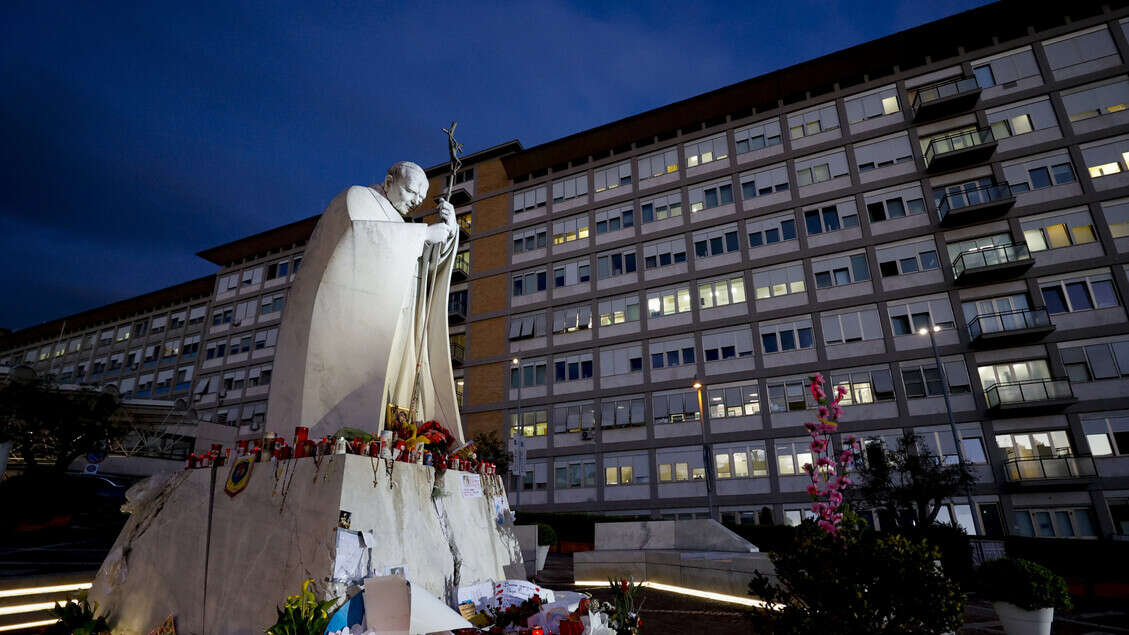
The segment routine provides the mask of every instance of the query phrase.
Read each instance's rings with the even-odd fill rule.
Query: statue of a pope
[[[407,409],[414,404],[417,420],[437,420],[452,432],[458,443],[463,441],[450,360],[447,320],[447,299],[458,234],[452,206],[440,199],[438,210],[442,222],[430,225],[405,222],[405,218],[423,201],[429,185],[424,171],[415,163],[401,162],[390,168],[382,185],[372,187],[354,186],[339,194],[323,213],[309,241],[283,311],[268,406],[266,429],[289,437],[295,426],[307,426],[313,439],[349,427],[376,433],[383,429],[387,405]]]

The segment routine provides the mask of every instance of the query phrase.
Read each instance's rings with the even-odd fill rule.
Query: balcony
[[[954,280],[959,284],[981,283],[988,281],[997,281],[1013,277],[1022,273],[1033,266],[1034,262],[1026,243],[1016,243],[967,251],[960,254],[954,259],[953,266]]]
[[[462,345],[451,342],[450,346],[452,366],[455,367],[462,367],[465,360],[465,349]]]
[[[464,214],[456,217],[456,220],[459,226],[459,238],[460,244],[470,239],[471,218],[471,214]]]
[[[1076,402],[1069,381],[1064,378],[1043,378],[1017,382],[994,384],[985,391],[986,398],[989,409],[998,412],[1016,412],[1034,409],[1046,410],[1061,408]]]
[[[996,151],[997,143],[990,127],[981,129],[969,130],[932,138],[924,153],[927,172],[938,172],[969,167],[987,160]]]
[[[1054,331],[1055,327],[1051,321],[1046,308],[1035,308],[985,314],[978,314],[969,321],[968,328],[972,345],[976,347],[987,347],[999,345],[1010,345],[1035,341]]]
[[[919,123],[951,115],[971,109],[980,98],[981,90],[976,78],[972,76],[949,80],[919,88],[914,97],[912,104],[914,122]]]
[[[1006,460],[1004,466],[1008,482],[1044,481],[1054,479],[1082,479],[1097,476],[1093,458],[1089,456],[1059,456],[1053,457],[1019,458]]]
[[[937,208],[941,226],[952,227],[996,218],[1004,215],[1015,204],[1015,198],[1008,182],[1003,184],[982,186],[970,189],[965,189],[958,193],[946,194],[940,201]]]
[[[465,322],[467,318],[467,307],[465,295],[450,295],[448,305],[448,321],[449,325],[460,324]]]
[[[469,278],[469,257],[461,257],[469,252],[460,252],[456,257],[453,264],[451,279],[452,283],[463,282]]]

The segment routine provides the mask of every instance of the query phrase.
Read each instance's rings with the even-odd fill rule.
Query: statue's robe
[[[437,420],[451,432],[459,444],[463,441],[450,358],[447,307],[450,279],[458,238],[457,234],[443,244],[426,243],[427,225],[405,222],[377,187],[354,186],[338,195],[325,210],[309,240],[282,314],[265,429],[290,438],[296,426],[307,426],[313,439],[350,427],[378,434],[384,427],[387,405],[410,408],[419,358],[419,392],[416,407],[417,421]]]

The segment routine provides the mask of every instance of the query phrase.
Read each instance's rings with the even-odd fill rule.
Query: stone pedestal
[[[314,578],[319,596],[341,596],[350,582],[340,572],[357,562],[357,550],[350,551],[349,562],[339,562],[339,512],[350,512],[350,530],[364,533],[364,574],[386,575],[392,567],[405,566],[407,579],[453,606],[457,587],[505,578],[504,567],[522,561],[500,476],[481,476],[481,493],[463,479],[468,473],[447,470],[437,481],[442,494],[432,497],[437,475],[432,467],[395,462],[390,476],[383,461],[355,455],[335,455],[256,465],[246,489],[232,499],[222,491],[229,467],[217,468],[209,543],[209,490],[213,471],[204,468],[158,477],[138,497],[131,516],[96,578],[89,598],[114,617],[115,633],[147,633],[172,613],[179,633],[261,633],[276,621],[275,607],[300,590],[303,579]]]

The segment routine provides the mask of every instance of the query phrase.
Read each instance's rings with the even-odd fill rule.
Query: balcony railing
[[[986,339],[1003,339],[1013,336],[1028,335],[1044,335],[1055,329],[1045,308],[1034,308],[984,314],[977,314],[968,323],[970,338],[973,342]]]
[[[467,309],[466,296],[459,294],[453,294],[449,296],[448,307],[448,314],[449,324],[461,323],[465,321],[467,316]]]
[[[450,343],[451,359],[454,366],[462,366],[465,360],[465,349],[462,345],[454,343]]]
[[[971,107],[979,98],[981,89],[975,76],[947,80],[917,89],[912,104],[915,121],[947,115]]]
[[[469,257],[458,257],[463,254],[461,253],[455,257],[451,280],[458,281],[466,280],[469,276]]]
[[[953,265],[954,279],[960,282],[987,277],[992,274],[1006,274],[1014,271],[1028,268],[1034,264],[1034,260],[1026,243],[1016,243],[982,248],[963,252],[954,259]]]
[[[1065,405],[1075,400],[1068,380],[1064,378],[1045,378],[1018,382],[998,383],[991,386],[985,391],[988,407],[992,409],[1014,409],[1032,407],[1042,407],[1054,405]]]
[[[1060,456],[1054,457],[1019,458],[1007,460],[1004,465],[1008,481],[1017,482],[1031,480],[1064,479],[1092,477],[1096,475],[1095,464],[1091,456]]]
[[[1003,214],[1014,204],[1015,198],[1008,183],[1003,183],[963,189],[959,192],[948,193],[939,202],[937,208],[941,225],[950,226],[968,222],[974,222]]]
[[[990,128],[983,128],[953,133],[931,139],[929,144],[924,153],[926,169],[932,171],[966,166],[981,160],[995,151],[996,143],[993,132]]]

